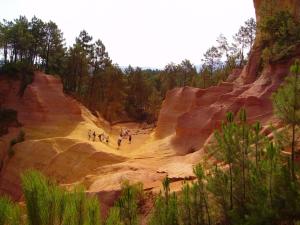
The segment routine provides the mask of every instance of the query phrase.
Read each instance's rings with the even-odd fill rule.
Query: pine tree
[[[140,199],[139,198],[141,197],[143,188],[141,183],[140,183],[133,185],[129,185],[128,181],[122,184],[122,186],[121,195],[117,202],[116,206],[119,208],[120,215],[121,219],[124,224],[125,225],[137,225],[139,220],[138,219],[138,203]]]
[[[236,141],[236,125],[233,121],[233,113],[229,112],[226,117],[227,117],[227,122],[222,124],[222,133],[221,133],[217,131],[215,133],[215,137],[217,141],[217,148],[221,150],[223,153],[225,162],[229,165],[230,191],[230,209],[233,209],[233,163],[235,162],[236,158],[237,151],[236,149],[237,145]]]
[[[274,109],[277,116],[289,126],[291,126],[292,133],[291,152],[291,172],[293,177],[295,178],[295,165],[296,131],[296,127],[300,125],[300,76],[299,78],[300,72],[300,65],[298,60],[292,65],[290,69],[291,75],[286,78],[283,84],[272,97]]]

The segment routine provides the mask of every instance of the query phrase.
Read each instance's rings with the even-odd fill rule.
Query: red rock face
[[[213,131],[219,127],[227,112],[232,111],[235,115],[243,107],[247,109],[248,119],[251,123],[259,119],[266,126],[273,118],[273,112],[271,98],[271,94],[278,88],[284,77],[288,74],[289,68],[295,58],[266,67],[255,81],[251,83],[241,83],[241,77],[233,83],[223,83],[216,87],[212,87],[207,89],[192,89],[192,91],[184,91],[181,89],[177,89],[170,91],[163,105],[162,112],[159,117],[157,128],[158,132],[166,131],[164,135],[176,133],[172,141],[173,145],[177,150],[178,154],[186,154],[201,148]],[[172,109],[182,109],[181,111],[177,110],[173,114]],[[257,75],[252,74],[251,77],[256,77]],[[245,68],[243,74],[248,70]],[[168,130],[164,127],[169,126]],[[185,108],[188,104],[189,108]],[[189,88],[183,88],[186,90]]]
[[[249,121],[260,120],[265,126],[274,118],[273,114],[271,98],[272,93],[278,88],[285,76],[289,74],[289,68],[296,58],[300,58],[300,48],[289,59],[267,66],[260,72],[262,50],[257,41],[251,51],[249,58],[248,63],[237,77],[238,72],[229,77],[228,83],[223,83],[216,87],[212,87],[207,89],[183,88],[178,88],[173,90],[168,93],[162,106],[157,125],[156,137],[158,138],[167,136],[173,134],[172,143],[178,154],[186,154],[201,148],[215,129],[219,127],[227,112],[232,111],[235,115],[242,107],[246,108]],[[295,16],[299,16],[300,8],[300,0],[286,0],[275,3],[276,9],[282,10],[286,9],[291,11]],[[256,11],[257,20],[261,18],[260,9],[263,0],[254,0],[254,4]]]
[[[62,92],[62,85],[60,80],[56,77],[39,73],[36,73],[33,83],[26,88],[24,95],[22,98],[17,97],[18,87],[18,82],[11,82],[6,79],[0,80],[0,92],[6,97],[2,107],[12,108],[18,111],[18,119],[24,126],[36,123],[48,123],[46,122],[58,123],[62,120],[76,118],[76,120],[80,120],[81,116],[81,111],[74,99],[67,96]]]
[[[159,126],[157,127],[155,135],[158,138],[163,138],[167,136],[172,134],[174,132],[175,126],[178,116],[179,116],[188,111],[192,105],[198,91],[200,91],[196,88],[186,87],[184,88],[176,88],[172,90],[167,93],[166,98],[163,104],[158,121]]]

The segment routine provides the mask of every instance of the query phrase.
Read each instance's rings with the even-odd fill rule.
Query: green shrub
[[[13,147],[15,144],[20,143],[24,141],[25,141],[25,132],[22,130],[20,130],[16,138],[15,138],[10,141],[9,150],[8,148],[8,153],[9,157],[12,157],[14,154],[15,153]]]
[[[17,120],[17,111],[16,111],[12,109],[2,108],[0,106],[0,138],[3,135],[8,133],[8,127],[12,124],[14,123],[19,124]]]
[[[4,197],[3,197],[1,198],[0,199],[0,225],[20,225],[21,223],[21,218],[20,207],[17,205],[11,202],[8,198]]]
[[[17,143],[24,142],[25,140],[25,134],[24,130],[21,129],[18,134],[17,138],[15,139],[17,139]]]
[[[260,39],[261,43],[264,48],[262,58],[265,63],[271,62],[275,62],[290,56],[296,49],[299,44],[300,38],[300,25],[299,21],[295,20],[292,14],[288,11],[278,11],[271,15],[267,15],[262,18],[258,25],[260,32]]]
[[[10,201],[6,198],[2,198],[1,200],[0,198],[0,225],[5,225],[7,220],[8,220],[8,216],[7,215],[10,205]]]
[[[135,225],[139,224],[138,221],[138,212],[139,214],[138,208],[139,202],[143,197],[143,187],[141,183],[130,185],[128,181],[126,181],[122,184],[121,195],[116,204],[116,207],[118,207],[120,211],[120,214],[122,222],[126,225]]]
[[[17,138],[15,138],[10,141],[10,146],[13,146],[18,143]]]
[[[156,199],[154,206],[154,208],[150,220],[149,224],[152,225],[178,225],[179,223],[179,219],[178,204],[177,195],[174,193],[170,193],[170,180],[167,175],[167,177],[163,180],[163,186],[164,194],[160,193]]]
[[[99,203],[98,199],[94,198],[88,198],[87,201],[87,206],[86,204],[87,210],[87,224],[92,225],[99,225],[101,224],[100,213],[99,215],[100,209]],[[114,225],[116,225],[115,223]]]
[[[118,207],[112,207],[109,212],[109,214],[105,224],[108,225],[124,225],[124,223],[122,221],[120,213],[120,208]]]
[[[83,188],[80,187],[71,192],[67,192],[48,179],[38,172],[34,171],[28,171],[22,175],[22,186],[25,198],[28,222],[29,225],[55,225],[59,224],[70,225],[101,225],[99,203],[97,199],[92,197],[87,197]]]
[[[20,80],[20,82],[18,94],[21,98],[24,94],[25,90],[27,86],[33,82],[34,76],[34,67],[28,63],[24,62],[17,62],[15,63],[8,63],[4,65],[1,69],[1,73],[9,75],[11,78]]]
[[[12,156],[14,156],[15,152],[11,144],[8,148],[8,155],[10,159]]]

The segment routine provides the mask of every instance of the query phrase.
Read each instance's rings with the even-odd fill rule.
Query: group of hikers
[[[109,143],[109,136],[104,133],[101,133],[97,135],[95,131],[92,131],[90,128],[88,131],[88,139],[94,141],[96,141],[96,137],[98,136],[100,142],[103,142],[107,144]]]
[[[129,144],[131,144],[132,138],[132,136],[129,130],[126,128],[125,129],[121,128],[120,134],[118,138],[117,145],[118,143],[118,148],[116,149],[119,149],[121,145],[123,139],[126,139],[128,137]]]
[[[105,134],[104,132],[97,135],[96,132],[97,131],[92,131],[90,128],[88,131],[88,139],[95,142],[96,141],[96,137],[98,137],[100,142],[105,142],[103,143],[109,144],[109,135]],[[128,139],[130,145],[132,140],[132,135],[130,131],[126,128],[125,129],[121,128],[120,134],[117,141],[117,149],[120,149],[121,144],[123,139],[129,138]]]

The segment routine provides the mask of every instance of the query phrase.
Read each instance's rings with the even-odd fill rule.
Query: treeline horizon
[[[203,56],[202,64],[199,70],[187,59],[178,64],[172,63],[167,64],[164,69],[145,69],[129,66],[125,68],[113,63],[103,42],[99,39],[94,40],[84,29],[80,32],[73,45],[67,48],[63,33],[53,21],[45,22],[35,16],[29,21],[24,15],[12,21],[3,20],[0,24],[0,50],[2,50],[3,62],[2,73],[9,74],[24,72],[24,64],[35,69],[41,70],[48,74],[54,74],[59,75],[63,83],[64,91],[78,99],[92,111],[97,111],[110,122],[121,120],[128,120],[143,121],[151,123],[156,121],[161,104],[168,90],[178,87],[189,86],[193,87],[206,88],[226,80],[233,69],[243,67],[247,61],[248,52],[254,42],[256,29],[256,24],[254,18],[248,19],[233,37],[234,42],[230,43],[224,35],[220,35],[217,39],[216,45],[209,48]],[[26,81],[24,87],[34,79],[23,73],[19,79]]]

